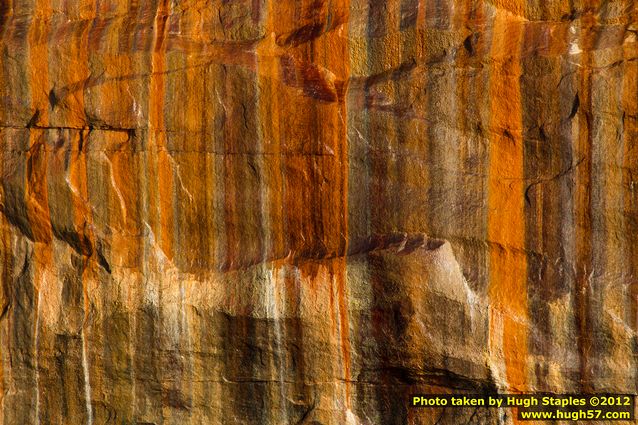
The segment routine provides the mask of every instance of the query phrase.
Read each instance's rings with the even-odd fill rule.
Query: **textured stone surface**
[[[278,424],[509,423],[494,411],[407,410],[405,397],[414,392],[541,391],[566,392],[589,391],[637,392],[638,375],[638,5],[632,0],[458,0],[143,0],[0,0],[0,424]]]

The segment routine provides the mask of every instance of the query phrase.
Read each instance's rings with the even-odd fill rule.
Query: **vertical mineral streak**
[[[149,213],[153,219],[151,223],[151,229],[157,237],[157,242],[163,254],[170,262],[173,258],[174,209],[173,194],[173,166],[170,152],[166,145],[167,134],[164,117],[164,109],[166,97],[165,84],[166,59],[165,55],[166,39],[168,31],[169,6],[172,2],[168,0],[159,0],[152,28],[154,34],[151,51],[149,99],[149,118],[148,147],[150,156],[153,160],[153,171],[150,175],[151,190],[149,196],[153,205],[157,205],[157,210]]]
[[[295,4],[268,2],[265,29],[266,38],[257,50],[260,81],[260,104],[262,120],[269,123],[263,130],[263,148],[276,153],[272,159],[271,169],[278,171],[270,182],[268,202],[271,206],[272,228],[272,249],[275,254],[301,258],[299,266],[304,276],[314,280],[316,276],[316,264],[304,261],[313,258],[326,261],[332,277],[327,283],[333,286],[335,297],[331,312],[335,326],[334,335],[339,341],[340,359],[345,405],[350,406],[351,391],[349,325],[344,257],[347,250],[347,177],[348,173],[347,116],[345,93],[349,72],[347,35],[349,2],[342,0],[335,2],[304,1]],[[295,115],[300,110],[307,111],[303,116]],[[319,191],[310,190],[313,187],[322,187]],[[295,117],[295,121],[287,122],[290,117]]]
[[[336,101],[335,110],[332,115],[334,134],[329,141],[329,152],[333,152],[337,176],[335,187],[331,189],[334,194],[334,200],[329,203],[335,206],[334,211],[338,211],[337,222],[331,225],[334,229],[331,237],[333,249],[338,257],[336,261],[338,272],[336,279],[338,298],[339,330],[343,378],[345,385],[345,405],[347,412],[352,408],[351,363],[350,317],[348,311],[348,289],[346,275],[347,266],[348,238],[348,179],[349,171],[347,127],[348,118],[346,89],[350,76],[349,51],[348,40],[350,0],[338,0],[329,3],[328,18],[326,25],[326,34],[321,47],[325,54],[325,66],[334,76],[334,86]],[[329,210],[321,221],[326,221],[327,216],[335,213]]]
[[[502,350],[507,390],[524,391],[526,381],[527,341],[527,307],[525,239],[522,124],[520,82],[521,70],[519,60],[523,31],[523,20],[504,9],[497,9],[494,17],[492,50],[493,64],[490,70],[490,92],[492,97],[490,112],[490,134],[488,238],[491,246],[490,259],[490,282],[489,293],[492,306],[493,324],[492,339],[496,338],[495,346]]]
[[[46,132],[34,129],[28,132],[29,140],[27,159],[27,173],[24,188],[26,211],[34,244],[34,259],[36,270],[33,282],[35,297],[35,319],[33,323],[34,346],[33,351],[35,404],[33,412],[35,424],[40,424],[40,405],[39,352],[41,300],[40,293],[43,285],[47,284],[45,277],[53,262],[51,246],[52,236],[47,187],[47,167]],[[29,32],[29,56],[31,107],[33,113],[32,124],[48,125],[49,119],[48,113],[50,100],[48,95],[50,88],[48,76],[48,38],[49,26],[45,23],[50,12],[49,0],[37,0],[34,7],[42,13],[33,15]]]
[[[72,136],[70,150],[76,155],[68,165],[68,172],[67,181],[72,192],[72,207],[74,233],[79,235],[78,252],[82,264],[80,278],[82,286],[82,296],[83,318],[80,332],[81,346],[81,357],[86,415],[86,425],[92,425],[94,418],[92,402],[91,375],[91,364],[90,355],[92,351],[90,342],[91,328],[91,301],[90,286],[96,281],[95,268],[97,255],[92,255],[97,248],[92,219],[93,211],[87,207],[90,198],[89,189],[89,164],[88,157],[90,129],[82,129]],[[85,21],[82,29],[78,35],[80,39],[71,56],[73,60],[68,78],[73,82],[80,81],[91,73],[88,68],[89,37],[90,23],[96,19],[95,2],[89,2],[84,12],[79,14]],[[66,114],[65,121],[71,123],[78,122],[77,126],[86,122],[84,91],[68,96],[75,104],[66,110],[72,113]],[[74,111],[81,117],[71,115]]]
[[[590,49],[595,48],[596,36],[595,28],[598,19],[594,11],[598,0],[587,0],[583,2],[585,7],[575,43],[576,48],[571,49],[572,60],[578,64],[577,80],[579,105],[575,122],[575,153],[583,165],[577,168],[574,206],[575,224],[575,247],[576,251],[575,268],[575,319],[578,332],[577,344],[579,353],[580,369],[579,378],[582,392],[592,391],[590,355],[592,348],[592,336],[593,327],[591,311],[591,298],[594,275],[593,260],[595,247],[592,229],[592,217],[594,204],[592,199],[593,147],[592,86],[592,61]]]

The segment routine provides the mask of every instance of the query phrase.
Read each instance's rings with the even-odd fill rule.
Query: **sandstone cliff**
[[[638,5],[632,0],[208,0],[0,0],[0,424],[290,424],[510,423],[513,418],[493,410],[408,410],[407,395],[417,392],[613,391],[635,393],[638,389]]]

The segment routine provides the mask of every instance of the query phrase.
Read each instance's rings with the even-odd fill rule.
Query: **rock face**
[[[118,0],[4,0],[0,6],[0,424],[287,424],[510,423],[510,413],[491,410],[408,410],[407,397],[412,393],[638,391],[638,5],[632,0],[419,0]]]

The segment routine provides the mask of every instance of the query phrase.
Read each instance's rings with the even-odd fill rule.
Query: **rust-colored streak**
[[[33,325],[34,344],[33,348],[34,358],[36,359],[34,371],[35,375],[35,383],[36,400],[39,400],[40,392],[40,383],[38,378],[39,368],[37,361],[40,349],[37,336],[40,330],[40,295],[43,286],[47,284],[45,273],[53,267],[52,237],[52,230],[50,220],[49,204],[47,188],[47,154],[44,147],[46,135],[38,130],[30,130],[29,135],[29,142],[30,150],[27,156],[27,178],[25,184],[25,199],[26,211],[34,241],[33,254],[34,274],[33,283],[35,318]],[[39,415],[39,406],[35,407],[34,417]]]
[[[492,54],[495,60],[491,71],[490,92],[492,97],[491,106],[491,125],[489,186],[488,239],[495,244],[490,253],[490,280],[489,295],[495,314],[502,318],[502,349],[505,365],[507,385],[511,391],[523,391],[526,381],[527,329],[526,257],[522,254],[525,242],[522,126],[520,87],[519,78],[521,71],[518,57],[523,34],[521,21],[499,9],[494,20]],[[492,338],[497,337],[498,331],[492,328]]]
[[[26,156],[27,168],[27,173],[25,185],[25,202],[27,215],[35,243],[34,248],[35,275],[34,282],[34,294],[36,301],[36,319],[34,323],[34,335],[37,335],[39,323],[38,315],[41,286],[46,283],[44,279],[44,272],[53,265],[53,257],[51,243],[52,237],[47,186],[47,169],[46,132],[32,129],[29,133],[29,151]],[[30,31],[29,67],[30,71],[30,89],[32,108],[36,123],[46,125],[49,121],[49,113],[48,46],[44,41],[49,30],[49,25],[40,25],[37,21],[32,24]],[[36,9],[43,12],[39,17],[46,23],[50,10],[48,1],[41,0],[36,2]],[[34,355],[37,359],[39,348],[36,340],[34,348]],[[36,393],[41,390],[37,386]]]
[[[272,249],[286,255],[316,258],[338,258],[330,261],[331,289],[330,307],[333,326],[332,333],[338,340],[342,365],[341,373],[345,382],[345,405],[351,406],[351,362],[345,262],[347,226],[347,178],[348,174],[346,110],[343,82],[349,78],[347,27],[349,0],[343,0],[334,2],[305,0],[295,3],[269,2],[266,34],[274,34],[272,38],[264,40],[257,48],[257,70],[262,86],[260,120],[269,122],[263,138],[264,148],[275,153],[271,168],[280,170],[270,183],[268,203],[272,223],[271,232]],[[313,275],[312,262],[302,262],[299,266],[303,275]]]
[[[169,0],[162,0],[158,6],[154,24],[155,36],[151,53],[151,69],[149,103],[149,144],[157,157],[156,169],[157,186],[150,191],[157,196],[157,217],[153,220],[159,244],[163,253],[170,261],[173,257],[173,231],[174,217],[173,188],[173,161],[166,146],[166,136],[164,120],[165,80],[166,59],[164,49],[167,27],[166,23],[169,15]]]
[[[35,276],[34,275],[35,320],[33,324],[33,335],[38,335],[40,323],[39,317],[40,307],[40,294],[42,285],[46,284],[45,273],[53,265],[52,240],[52,230],[50,218],[47,184],[47,169],[46,132],[38,130],[29,130],[29,150],[26,157],[27,172],[24,191],[26,212],[34,242],[33,252]],[[50,11],[50,7],[47,0],[37,0],[35,8],[43,13],[35,19],[29,31],[29,58],[31,106],[33,113],[32,124],[42,124],[47,125],[49,121],[49,86],[48,47],[45,41],[50,28],[46,23],[42,25],[37,21],[47,22]],[[34,379],[36,398],[39,401],[40,387],[38,377],[38,364],[39,352],[38,339],[34,338],[35,377]],[[34,415],[39,422],[39,403],[37,400]]]
[[[47,0],[38,0],[34,8],[41,13],[35,15],[29,32],[29,76],[32,111],[37,120],[34,124],[48,125],[49,117],[49,92],[50,88],[49,83],[48,46],[46,42],[46,37],[49,31],[48,16],[50,12],[50,8]]]
[[[225,223],[230,224],[225,232],[226,242],[226,258],[223,265],[224,269],[232,269],[240,256],[238,243],[240,235],[239,230],[235,224],[240,220],[237,210],[238,189],[235,183],[238,179],[236,178],[235,171],[234,157],[230,155],[223,157],[224,167],[224,217]]]
[[[268,125],[264,126],[261,135],[261,147],[262,151],[282,152],[280,146],[282,114],[276,103],[276,94],[278,86],[275,76],[279,74],[279,62],[275,56],[276,47],[271,37],[269,44],[265,42],[258,45],[255,50],[257,59],[255,63],[257,71],[257,85],[259,89],[259,98],[257,112],[260,121],[268,122]],[[265,247],[266,255],[281,258],[288,254],[283,227],[283,176],[281,172],[281,155],[273,155],[270,164],[270,168],[275,171],[269,175],[268,181],[263,184],[262,208],[264,219],[269,221],[269,225],[266,230],[268,242]],[[275,5],[268,1],[266,8],[265,27],[267,35],[275,30],[276,20],[273,14]]]
[[[331,235],[333,250],[342,255],[338,262],[339,275],[337,282],[340,332],[339,333],[342,352],[343,372],[345,383],[345,396],[346,408],[350,409],[352,401],[352,393],[350,325],[346,273],[346,263],[348,224],[348,205],[347,201],[349,164],[348,160],[347,125],[347,112],[344,93],[346,88],[337,86],[337,95],[338,101],[335,105],[336,109],[332,119],[335,124],[330,127],[338,130],[330,137],[335,140],[331,145],[335,151],[337,164],[336,172],[340,174],[340,178],[336,179],[338,185],[333,188],[334,199],[329,203],[341,207],[333,211],[341,211],[336,216],[336,222],[328,219],[333,213],[329,212],[321,219],[330,227],[334,226],[336,232]],[[335,20],[341,25],[336,31],[328,33],[323,44],[322,49],[326,55],[324,60],[327,68],[341,81],[348,81],[350,72],[348,61],[343,59],[349,57],[347,37],[348,26],[344,23],[348,21],[348,12],[350,5],[350,0],[340,0],[331,3],[331,15],[339,17]]]
[[[589,10],[582,19],[580,44],[583,51],[580,57],[581,66],[579,66],[578,80],[580,106],[576,118],[577,134],[575,140],[575,153],[584,162],[576,171],[576,189],[574,199],[574,209],[576,230],[575,234],[576,264],[575,319],[578,332],[577,344],[580,361],[580,377],[581,391],[592,391],[591,383],[592,377],[589,363],[592,347],[592,324],[590,318],[590,287],[593,274],[592,193],[592,146],[593,140],[591,115],[592,109],[592,72],[590,68],[592,61],[590,51],[595,43],[595,33],[594,28],[597,23],[597,17]],[[588,6],[594,7],[597,1],[586,1]]]

